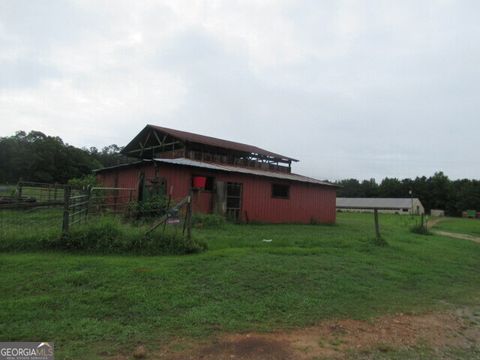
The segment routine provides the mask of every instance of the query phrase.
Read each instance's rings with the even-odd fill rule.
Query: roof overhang
[[[330,187],[335,188],[339,188],[339,186],[329,182],[316,179],[297,174],[291,173],[275,172],[236,166],[231,166],[222,164],[202,162],[184,158],[167,159],[157,158],[152,160],[157,163],[161,163],[176,166],[181,166],[192,167],[214,171],[233,173],[255,176],[260,176],[278,180],[291,181],[299,182]]]
[[[224,164],[210,163],[202,162],[184,158],[166,159],[161,158],[159,159],[145,159],[131,163],[118,165],[94,170],[96,174],[109,171],[136,166],[147,163],[156,163],[174,166],[191,167],[216,172],[233,173],[251,176],[259,176],[279,181],[290,181],[335,188],[340,188],[339,185],[293,173],[288,173],[268,171],[243,167],[223,165]]]

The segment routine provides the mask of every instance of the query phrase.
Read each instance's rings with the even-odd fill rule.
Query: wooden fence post
[[[62,231],[64,234],[68,233],[69,229],[69,216],[70,200],[71,190],[70,186],[66,186],[64,189],[64,209],[63,218]]]
[[[92,190],[92,186],[90,185],[88,185],[87,188],[87,194],[85,208],[84,217],[85,223],[87,223],[87,219],[89,211],[91,195]]]
[[[192,192],[190,195],[190,200],[188,204],[187,211],[187,239],[190,240],[191,240],[191,236],[192,218]]]
[[[17,184],[17,201],[21,201],[22,193],[22,184],[20,180]]]
[[[378,210],[376,207],[374,210],[374,214],[375,230],[377,242],[381,240],[381,236],[380,232],[378,216]]]

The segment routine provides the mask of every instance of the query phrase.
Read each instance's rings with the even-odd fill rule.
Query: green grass
[[[55,341],[58,359],[93,359],[131,349],[140,342],[151,348],[159,347],[176,337],[203,337],[222,331],[267,331],[310,325],[324,319],[339,318],[363,319],[395,312],[418,312],[443,308],[448,303],[458,306],[478,302],[480,277],[480,247],[474,242],[452,240],[444,237],[415,235],[409,231],[412,223],[409,217],[380,215],[382,234],[390,246],[378,247],[373,245],[373,216],[368,214],[339,214],[338,225],[225,225],[218,229],[206,228],[193,230],[195,238],[208,242],[209,251],[201,254],[181,256],[114,256],[78,255],[58,252],[0,253],[0,338],[6,340]]]
[[[480,219],[458,218],[444,218],[438,223],[434,226],[434,229],[459,233],[471,235],[480,237]]]

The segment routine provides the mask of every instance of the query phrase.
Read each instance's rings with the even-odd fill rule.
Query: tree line
[[[29,181],[66,183],[73,178],[78,179],[92,174],[92,170],[128,162],[132,160],[120,154],[122,148],[114,144],[99,149],[95,147],[85,148],[78,148],[66,143],[59,137],[46,135],[38,131],[17,131],[14,136],[0,137],[0,184],[15,183],[20,179]],[[430,177],[418,177],[414,179],[407,179],[385,178],[379,184],[374,179],[360,181],[356,179],[347,179],[336,182],[341,186],[336,195],[340,197],[410,197],[410,190],[413,197],[418,197],[422,202],[426,210],[435,209],[443,209],[450,215],[460,215],[462,211],[469,209],[480,211],[480,181],[467,179],[457,180],[450,180],[443,172],[439,172]]]
[[[66,143],[59,137],[46,135],[38,131],[32,131],[28,133],[24,131],[17,131],[14,136],[0,137],[0,184],[15,183],[20,180],[50,183],[64,183],[73,178],[80,178],[89,174],[95,169],[128,162],[128,158],[120,154],[121,148],[114,144],[100,150],[94,147],[88,148],[78,148]]]
[[[408,198],[412,196],[420,199],[427,212],[433,209],[440,209],[445,210],[448,215],[457,216],[461,215],[462,211],[470,209],[480,211],[480,180],[472,180],[468,179],[452,180],[442,172],[437,172],[433,176],[427,177],[423,176],[412,179],[385,178],[379,183],[374,179],[360,181],[356,179],[348,179],[335,182],[342,187],[337,192],[337,197],[373,197]]]

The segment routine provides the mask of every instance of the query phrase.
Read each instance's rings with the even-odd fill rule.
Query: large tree
[[[14,136],[0,137],[0,183],[13,183],[21,179],[30,181],[66,183],[71,178],[81,177],[91,173],[93,169],[113,165],[126,160],[118,155],[119,148],[115,145],[107,146],[100,152],[94,148],[90,150],[77,148],[63,142],[61,138],[47,135],[38,131],[32,131],[28,133],[19,130]]]

